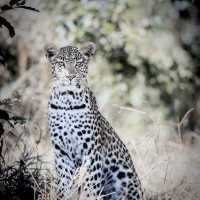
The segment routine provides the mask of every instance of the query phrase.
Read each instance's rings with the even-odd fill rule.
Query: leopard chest
[[[90,154],[92,151],[95,145],[96,137],[96,132],[95,119],[94,115],[87,111],[83,110],[67,110],[60,108],[55,108],[50,102],[49,104],[49,115],[48,117],[49,131],[51,138],[53,144],[56,145],[62,146],[63,149],[74,152],[74,155],[77,155],[78,157]]]

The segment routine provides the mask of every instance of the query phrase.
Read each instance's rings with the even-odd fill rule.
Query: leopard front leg
[[[71,157],[72,157],[71,153],[69,153],[61,148],[63,147],[58,145],[54,144],[55,148],[55,164],[57,176],[57,193],[58,199],[62,199],[66,200],[71,199],[73,183],[74,183],[74,177],[76,173],[77,167],[76,163],[75,162]]]
[[[94,199],[98,199],[103,195],[102,191],[103,193],[104,180],[103,167],[103,160],[102,155],[98,152],[93,152],[93,153],[85,158],[83,163],[83,167],[86,168],[86,175],[84,179],[85,180],[82,188],[81,189],[81,196],[83,196],[85,198]]]

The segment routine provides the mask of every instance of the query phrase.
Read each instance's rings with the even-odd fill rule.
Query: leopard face
[[[78,79],[82,79],[87,78],[88,70],[88,64],[91,56],[94,55],[95,51],[95,45],[91,42],[89,45],[82,49],[78,49],[77,47],[71,46],[67,46],[59,48],[59,49],[52,47],[46,49],[46,56],[48,60],[51,65],[52,71],[52,76],[57,79],[66,79],[66,78],[71,80],[75,78]]]
[[[63,110],[68,111],[72,110],[75,111],[87,109],[96,105],[93,101],[89,92],[87,83],[88,65],[89,61],[91,57],[95,52],[95,44],[91,43],[84,48],[80,49],[76,47],[72,46],[68,46],[62,47],[58,49],[54,48],[46,48],[46,56],[51,66],[52,71],[52,75],[54,79],[52,86],[52,92],[49,103],[50,109],[53,113],[56,110]]]

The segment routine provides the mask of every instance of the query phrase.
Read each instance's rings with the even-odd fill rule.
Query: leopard
[[[54,152],[56,174],[61,183],[61,187],[63,192],[63,199],[68,199],[64,191],[69,190],[73,184],[73,175],[74,177],[78,168],[84,165],[89,175],[85,180],[84,189],[88,198],[91,196],[97,197],[101,196],[103,200],[141,200],[145,198],[143,190],[131,156],[126,146],[107,120],[101,113],[98,106],[96,98],[88,83],[88,68],[89,62],[96,53],[96,44],[89,42],[84,47],[80,48],[71,44],[63,47],[58,48],[53,46],[46,48],[45,53],[50,67],[51,65],[52,85],[48,103],[48,128]]]

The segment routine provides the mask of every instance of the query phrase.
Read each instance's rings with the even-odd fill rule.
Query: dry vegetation
[[[180,137],[181,132],[179,132],[183,127],[185,121],[189,120],[189,111],[179,123],[159,122],[153,120],[151,124],[146,127],[146,133],[139,137],[132,139],[128,139],[122,135],[121,136],[125,141],[131,152],[138,172],[147,194],[152,200],[167,198],[175,200],[196,200],[200,198],[199,187],[200,183],[199,176],[199,170],[200,164],[199,159],[200,143],[200,139],[198,135],[183,135]],[[49,200],[60,199],[57,193],[59,188],[56,184],[52,159],[53,155],[50,149],[49,141],[38,133],[42,131],[40,127],[28,120],[21,122],[21,118],[16,118],[20,120],[12,128],[8,123],[4,123],[4,134],[0,137],[3,144],[1,165],[0,190],[1,194],[8,195],[1,198],[4,199],[36,199]],[[66,191],[66,194],[74,200],[83,200],[87,199],[83,191],[78,195],[79,187],[83,186],[85,178],[87,175],[83,166],[74,178],[75,183],[70,191]],[[131,108],[120,107],[121,112],[134,112],[135,115],[142,114],[144,119],[150,117],[143,111],[136,111]],[[4,105],[4,108],[18,110],[12,105]],[[101,199],[101,197],[91,197],[91,200],[96,199]],[[178,131],[175,133],[170,133],[165,130]],[[16,104],[22,104],[19,98]],[[39,138],[35,136],[40,135]],[[49,148],[46,148],[47,144]]]

